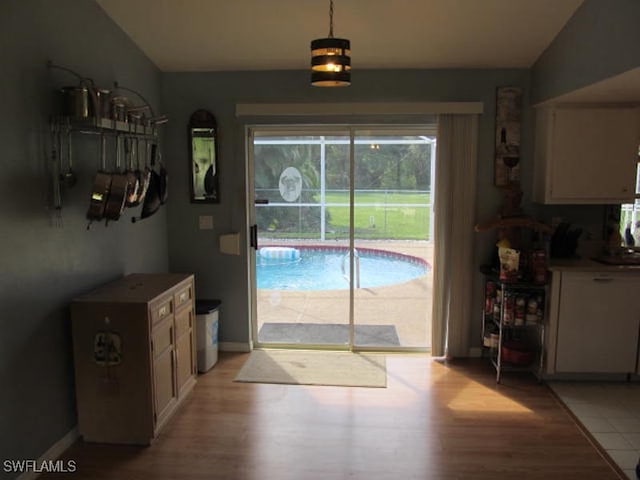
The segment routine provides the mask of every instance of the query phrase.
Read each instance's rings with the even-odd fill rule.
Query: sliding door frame
[[[306,124],[302,123],[290,124],[255,124],[245,125],[246,152],[247,166],[246,171],[247,233],[257,224],[256,214],[254,141],[256,132],[265,133],[272,135],[289,135],[304,134],[316,136],[349,136],[349,251],[353,253],[355,246],[355,193],[356,167],[355,148],[356,132],[366,130],[383,134],[423,135],[436,136],[437,126],[434,116],[432,122],[405,123],[399,124],[378,123],[324,124]],[[260,342],[258,338],[258,323],[256,249],[248,245],[248,270],[250,313],[250,331],[252,347],[259,348],[308,349],[345,351],[430,352],[430,347],[363,346],[355,344],[355,255],[349,255],[349,339],[347,344],[306,344],[270,343]],[[431,184],[435,186],[435,179],[432,175]],[[435,173],[433,163],[430,172]],[[434,156],[431,162],[436,162]]]

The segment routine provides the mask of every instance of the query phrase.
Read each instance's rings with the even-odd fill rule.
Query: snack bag
[[[518,278],[519,261],[520,253],[518,250],[503,247],[499,247],[498,251],[500,263],[500,279],[503,281],[516,281]]]

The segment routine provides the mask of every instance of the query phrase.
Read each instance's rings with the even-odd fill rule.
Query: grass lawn
[[[411,193],[356,192],[355,199],[355,224],[356,238],[365,239],[410,239],[423,240],[429,238],[430,210],[430,193]],[[326,194],[327,209],[329,217],[326,229],[340,239],[348,237],[349,227],[349,206],[331,206],[331,204],[349,203],[349,197],[348,192],[331,193]]]
[[[431,195],[427,193],[410,192],[404,193],[394,192],[390,193],[380,192],[355,192],[355,238],[360,239],[425,240],[429,238]],[[349,235],[349,192],[327,192],[326,196],[327,212],[326,239],[347,239]],[[280,228],[276,227],[270,228],[266,225],[261,225],[261,231],[270,238],[307,239],[319,238],[320,234],[319,222],[320,208],[315,206],[301,214],[300,219],[306,219],[306,222],[301,221],[294,225],[289,222],[287,227]],[[285,208],[281,206],[271,212],[270,218],[278,218],[278,208]],[[319,194],[314,200],[320,202]],[[287,208],[297,208],[294,204]]]

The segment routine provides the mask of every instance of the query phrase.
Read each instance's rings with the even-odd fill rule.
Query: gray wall
[[[65,84],[74,84],[76,80],[63,72],[46,70],[46,61],[50,59],[93,78],[100,85],[111,86],[114,80],[143,92],[158,109],[160,73],[153,65],[110,20],[92,0],[3,0],[0,4],[0,143],[2,150],[0,157],[0,326],[0,384],[3,388],[0,398],[0,459],[37,458],[76,425],[69,313],[68,306],[72,297],[132,271],[166,271],[168,267],[166,210],[134,226],[130,221],[131,214],[107,227],[99,223],[87,231],[85,217],[97,161],[97,142],[95,138],[75,138],[75,166],[80,180],[73,189],[63,192],[62,227],[52,224],[48,118],[52,113],[53,89]]]
[[[218,235],[233,231],[241,232],[243,245],[246,239],[244,124],[234,116],[236,103],[279,102],[483,101],[486,109],[480,121],[477,221],[495,214],[501,198],[493,183],[495,88],[502,85],[521,85],[525,90],[525,106],[529,105],[530,72],[526,70],[456,70],[354,71],[352,87],[341,89],[310,88],[307,71],[161,74],[92,0],[3,0],[0,4],[0,98],[2,154],[0,158],[0,219],[0,320],[4,332],[0,338],[0,383],[5,387],[0,402],[0,458],[36,458],[76,424],[68,307],[71,298],[104,282],[133,271],[186,271],[196,273],[197,296],[222,298],[221,335],[222,342],[248,342],[248,314],[247,255],[229,256],[218,253]],[[47,71],[44,63],[49,59],[92,77],[99,85],[111,85],[114,80],[145,93],[156,109],[170,114],[163,154],[170,171],[170,203],[154,217],[132,226],[129,212],[122,221],[86,230],[85,214],[98,156],[95,139],[76,138],[75,168],[81,178],[77,187],[63,193],[62,228],[52,224],[48,117],[52,112],[52,90],[74,80],[60,71]],[[637,0],[587,0],[534,67],[531,93],[535,103],[638,66],[640,38],[634,21],[640,14]],[[190,114],[197,108],[210,109],[220,124],[221,203],[213,205],[189,204],[186,127]],[[525,210],[535,210],[548,219],[557,214],[598,224],[599,207],[538,207],[530,204],[532,144],[531,111],[526,107],[523,120],[522,157]],[[475,238],[475,264],[480,264],[488,258],[495,236],[470,232]],[[474,274],[474,304],[479,305],[472,338],[479,338],[482,289],[480,274]],[[198,231],[198,215],[214,216],[214,231]],[[306,118],[309,123],[324,119]]]
[[[532,103],[535,104],[589,85],[640,66],[640,29],[637,24],[640,17],[640,3],[636,0],[585,0],[567,24],[533,66],[532,71]]]
[[[531,105],[551,100],[559,96],[636,68],[640,66],[640,30],[637,23],[640,18],[640,3],[636,0],[585,0],[551,44],[538,59],[531,69]],[[561,218],[584,229],[580,248],[585,254],[598,249],[598,244],[603,238],[602,225],[604,218],[604,206],[579,206],[571,205],[561,206],[533,205],[532,209],[539,217],[549,222],[554,218]]]
[[[246,225],[244,121],[235,117],[236,103],[337,102],[382,102],[481,101],[486,109],[480,120],[477,219],[482,220],[494,215],[500,202],[499,192],[493,185],[495,94],[496,86],[519,85],[528,93],[528,70],[403,70],[398,71],[358,71],[353,74],[352,84],[349,88],[325,89],[310,86],[308,72],[302,71],[212,73],[169,73],[163,75],[163,101],[173,120],[167,128],[165,151],[172,171],[172,198],[168,209],[171,228],[169,232],[170,264],[172,270],[195,272],[197,295],[201,297],[219,298],[223,301],[220,320],[220,341],[248,343],[249,337],[249,317],[247,263],[247,254],[244,250],[241,256],[224,255],[218,252],[218,235],[232,231],[241,232],[244,246],[247,238]],[[217,118],[220,136],[220,159],[221,203],[212,205],[190,204],[187,181],[188,169],[186,127],[190,114],[199,107],[210,110]],[[523,155],[523,175],[527,198],[531,189],[531,153],[530,120],[527,113],[524,118]],[[486,260],[495,240],[493,235],[468,233],[476,238],[476,265]],[[207,214],[214,217],[214,231],[198,230],[198,216]],[[481,305],[481,280],[477,272],[471,272],[477,283],[473,293],[476,304]],[[326,119],[304,117],[304,123],[319,123]],[[380,118],[363,118],[356,120],[375,122]],[[477,326],[479,339],[480,321],[478,317]],[[269,119],[276,123],[285,119]],[[354,120],[342,118],[342,123]]]

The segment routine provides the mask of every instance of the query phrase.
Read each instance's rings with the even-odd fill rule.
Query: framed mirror
[[[190,187],[191,203],[219,203],[218,177],[219,178],[218,162],[217,127],[215,117],[209,112],[205,110],[198,110],[191,115],[188,127],[190,172],[191,176]]]

